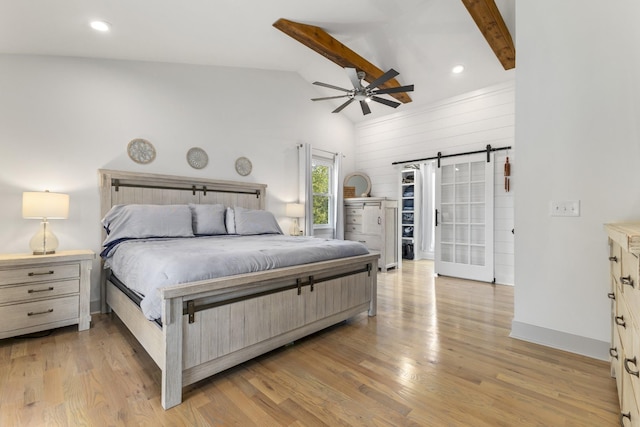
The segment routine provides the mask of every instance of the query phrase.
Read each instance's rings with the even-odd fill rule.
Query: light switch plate
[[[571,217],[580,217],[580,200],[571,200],[569,201],[550,201],[550,216]]]

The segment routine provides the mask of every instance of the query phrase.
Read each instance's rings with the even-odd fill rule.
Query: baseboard
[[[101,312],[101,304],[100,300],[93,300],[95,301],[90,301],[90,313],[92,314],[96,314]]]
[[[605,361],[609,361],[609,351],[610,343],[581,336],[571,334],[524,323],[513,321],[510,337],[570,352]]]

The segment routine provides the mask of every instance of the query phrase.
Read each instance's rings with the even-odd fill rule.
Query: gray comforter
[[[307,237],[295,237],[280,235],[263,235],[249,236],[224,235],[192,238],[152,239],[136,239],[122,242],[110,250],[105,260],[107,265],[119,280],[142,296],[141,308],[147,319],[156,319],[161,317],[161,303],[159,289],[171,285],[284,267],[352,256],[368,254],[366,247],[358,242]]]

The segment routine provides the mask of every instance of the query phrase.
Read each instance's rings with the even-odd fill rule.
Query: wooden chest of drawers
[[[78,324],[80,332],[89,328],[91,319],[89,307],[90,272],[95,254],[87,249],[77,251],[64,251],[49,255],[13,254],[0,256],[0,329],[0,339],[74,324]]]
[[[620,417],[621,425],[626,426],[640,426],[640,267],[639,257],[640,251],[640,223],[637,224],[609,224],[605,226],[609,237],[610,251],[609,257],[610,267],[610,287],[608,295],[611,301],[612,321],[611,345],[610,350],[611,372],[616,379],[621,411]]]

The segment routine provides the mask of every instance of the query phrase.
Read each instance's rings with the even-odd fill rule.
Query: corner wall
[[[640,59],[640,40],[637,22],[640,10],[639,2],[606,2],[591,0],[518,0],[517,7],[516,137],[518,148],[518,163],[513,173],[519,189],[515,203],[515,308],[512,336],[606,360],[610,331],[610,302],[606,296],[609,287],[607,238],[603,228],[605,222],[640,220],[640,188],[638,184],[640,95],[637,72]],[[549,216],[549,205],[552,200],[581,200],[581,215],[574,218]]]

